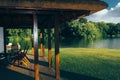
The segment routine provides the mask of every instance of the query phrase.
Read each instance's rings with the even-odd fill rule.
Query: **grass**
[[[62,48],[60,49],[61,61],[60,67],[61,69],[61,80],[120,80],[120,50],[108,49],[99,49],[83,48]]]
[[[61,80],[120,80],[120,50],[110,49],[100,49],[84,48],[60,48],[60,59],[61,57],[60,66]],[[54,62],[54,57],[53,59]],[[47,53],[47,49],[46,52]],[[54,53],[54,49],[53,52]],[[47,54],[45,55],[47,56]],[[54,56],[54,54],[52,55]]]

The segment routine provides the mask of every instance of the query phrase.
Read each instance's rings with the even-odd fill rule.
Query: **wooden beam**
[[[55,66],[56,76],[56,80],[60,80],[60,59],[59,46],[59,25],[58,21],[60,20],[58,20],[59,18],[57,14],[55,16]]]
[[[49,25],[48,27],[48,65],[49,63],[48,67],[51,68],[52,66],[52,56],[51,43],[51,30]]]
[[[38,57],[38,30],[37,19],[37,15],[35,13],[33,16],[33,28],[34,42],[34,60],[35,64],[34,62],[35,75],[34,73],[35,77],[35,80],[41,80],[41,78],[39,76],[39,67],[38,60],[39,62]]]

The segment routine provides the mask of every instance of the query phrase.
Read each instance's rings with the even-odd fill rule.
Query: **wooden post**
[[[34,47],[32,45],[32,55],[34,55]]]
[[[39,67],[38,60],[39,62],[38,57],[38,30],[37,19],[37,15],[35,13],[33,16],[34,21],[33,19],[33,27],[34,25],[33,29],[34,41],[34,63],[35,61],[34,65],[35,73],[34,72],[35,78],[35,80],[41,80],[39,76]]]
[[[42,31],[43,31],[42,34],[43,32],[42,44],[43,44],[42,49],[43,57],[45,57],[45,50],[44,39],[44,27]]]
[[[34,37],[33,34],[33,30],[31,30],[32,34],[31,37],[32,47],[31,51],[32,49],[32,55],[34,55],[34,49],[33,38]]]
[[[52,56],[51,43],[51,30],[49,25],[48,27],[48,65],[49,63],[48,67],[51,68],[52,66]]]
[[[40,46],[40,52],[43,57],[45,56],[44,43],[44,30],[45,29],[41,28],[40,39],[41,39]]]
[[[55,66],[56,76],[56,80],[60,80],[60,59],[59,46],[59,30],[58,19],[59,19],[57,15],[55,15]]]
[[[42,45],[43,47],[42,40],[42,32],[40,32],[40,54],[42,57]]]

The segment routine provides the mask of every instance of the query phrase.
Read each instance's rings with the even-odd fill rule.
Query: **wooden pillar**
[[[48,67],[51,68],[52,66],[52,56],[51,43],[51,30],[49,25],[48,27],[48,65],[49,63]]]
[[[34,49],[33,38],[34,37],[33,34],[33,29],[31,30],[32,34],[31,37],[32,47],[31,52],[32,50],[32,55],[34,55]]]
[[[42,57],[42,45],[43,47],[42,40],[42,32],[40,32],[40,54]]]
[[[41,28],[40,39],[41,39],[40,46],[40,52],[43,57],[45,56],[44,43],[44,30],[45,29]]]
[[[56,76],[56,80],[60,80],[60,59],[59,46],[59,28],[58,19],[59,19],[57,15],[55,15],[55,66]]]
[[[41,80],[39,76],[39,67],[38,60],[39,62],[38,55],[38,30],[37,19],[37,15],[35,13],[33,16],[33,27],[34,25],[33,29],[34,43],[34,67],[35,71],[34,76],[35,74],[35,80]]]
[[[42,31],[43,35],[42,42],[43,44],[42,49],[43,57],[45,57],[45,49],[44,38],[44,32],[45,34],[44,29],[43,27],[43,33]]]

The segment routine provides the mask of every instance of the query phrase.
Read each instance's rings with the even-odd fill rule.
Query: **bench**
[[[24,64],[22,65],[29,66],[30,62],[27,56],[27,51],[28,53],[29,46],[27,46],[23,49],[25,50],[19,50],[16,52],[14,52],[12,56],[10,55],[9,54],[9,59],[8,57],[10,63],[14,64],[17,63],[19,65]]]

